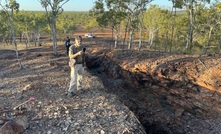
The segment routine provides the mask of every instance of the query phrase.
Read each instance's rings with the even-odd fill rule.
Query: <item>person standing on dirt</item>
[[[74,91],[75,89],[80,90],[82,89],[82,81],[84,69],[85,63],[85,59],[86,51],[85,53],[86,48],[82,46],[82,38],[81,36],[77,36],[75,39],[75,44],[71,45],[69,49],[69,56],[70,60],[69,65],[71,68],[71,78],[70,85],[68,91],[68,96],[72,97],[73,95],[74,97]]]
[[[71,46],[70,41],[70,39],[68,35],[65,42],[66,49],[66,53],[68,57],[69,55],[69,47]]]

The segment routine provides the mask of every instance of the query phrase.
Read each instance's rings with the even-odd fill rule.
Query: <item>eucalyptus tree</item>
[[[217,50],[220,55],[221,51],[221,35],[220,31],[221,27],[219,26],[217,37],[218,41],[217,45],[218,43],[218,49]],[[217,0],[216,0],[215,4],[216,10],[216,14],[217,12],[220,16],[221,14],[221,3]],[[219,17],[219,21],[220,19],[221,17]]]
[[[45,28],[46,30],[47,25],[44,24],[47,24],[47,20],[44,13],[40,12],[33,12],[31,18],[33,19],[30,21],[31,25],[30,29],[33,35],[33,38],[35,46],[36,46],[37,43],[40,44],[40,35],[43,33],[45,33]]]
[[[203,47],[203,54],[207,53],[208,49],[211,48],[218,48],[220,47],[216,45],[220,43],[218,41],[221,35],[220,31],[221,19],[221,15],[220,11],[221,3],[215,3],[214,5],[209,8],[207,8],[203,10],[202,11],[199,22],[200,24],[198,29],[197,29],[201,36],[200,36],[202,41]],[[213,42],[217,41],[215,42],[217,43],[213,43]],[[213,44],[213,46],[211,45]]]
[[[183,0],[168,0],[172,2],[172,7],[170,13],[170,17],[168,18],[170,18],[168,22],[167,30],[166,35],[165,50],[166,52],[167,50],[167,48],[169,44],[168,41],[169,43],[169,31],[171,31],[170,44],[170,53],[172,50],[171,51],[173,44],[174,33],[176,22],[176,14],[177,12],[176,13],[177,10],[175,9],[179,8],[181,9],[183,4]],[[171,30],[170,28],[171,26]]]
[[[177,51],[182,52],[183,50],[183,48],[185,48],[188,36],[188,15],[185,13],[182,12],[178,13],[175,20],[175,24],[176,24],[174,28],[175,28],[174,30],[173,41],[174,43],[172,44],[176,52]]]
[[[22,11],[19,12],[19,13],[15,15],[16,22],[15,24],[17,33],[20,35],[20,40],[25,40],[26,45],[26,49],[32,40],[33,41],[35,45],[35,46],[40,42],[39,37],[40,39],[40,34],[43,30],[45,28],[45,24],[47,24],[44,13],[40,12]]]
[[[152,1],[154,0],[128,0],[126,5],[124,8],[126,8],[130,14],[131,16],[131,22],[132,22],[130,26],[130,35],[129,40],[128,49],[131,49],[132,40],[133,40],[132,38],[136,24],[136,22],[138,22],[140,31],[139,33],[140,37],[139,42],[139,51],[141,47],[142,40],[143,22],[144,15],[143,14],[146,9],[147,5]]]
[[[122,44],[124,47],[128,33],[128,29],[130,22],[131,24],[130,19],[130,14],[128,13],[126,18],[122,21],[121,26],[124,31],[123,40],[123,44]]]
[[[197,11],[193,8],[200,3],[210,3],[210,0],[184,0],[184,5],[187,7],[188,17],[189,22],[188,27],[189,28],[188,31],[188,38],[187,42],[186,47],[188,50],[191,50],[193,46],[193,36],[195,24],[196,13]]]
[[[32,13],[30,12],[24,11],[20,11],[19,13],[15,15],[16,22],[15,24],[17,33],[20,35],[20,42],[23,39],[25,39],[26,47],[27,48],[30,42],[30,37],[29,35],[32,24],[31,26],[31,21],[34,19],[30,16],[32,16]]]
[[[70,0],[39,0],[43,8],[45,8],[47,19],[48,19],[48,23],[50,27],[52,35],[53,43],[53,50],[55,55],[57,55],[57,41],[56,24],[59,13],[60,15],[63,11],[63,8],[62,8],[64,4],[65,4]]]
[[[151,49],[153,45],[155,40],[160,37],[157,36],[160,36],[159,33],[162,36],[165,35],[168,21],[169,21],[169,17],[168,16],[169,14],[167,10],[163,10],[157,6],[155,5],[151,5],[148,9],[144,14],[144,22],[143,24],[146,31],[147,33],[148,31],[148,44]],[[156,42],[155,44],[155,49],[156,47]]]
[[[4,46],[7,45],[8,45],[7,37],[8,37],[10,33],[9,34],[8,26],[9,28],[7,21],[6,23],[7,18],[8,18],[4,12],[0,12],[0,33],[1,41],[4,42]]]
[[[97,0],[93,3],[95,3],[92,9],[89,11],[91,16],[95,17],[96,20],[99,26],[100,27],[102,28],[107,27],[111,28],[112,32],[112,41],[113,39],[113,29],[114,27],[110,20],[111,18],[110,13],[109,11],[105,11],[105,7],[106,5],[104,0]]]
[[[111,27],[114,32],[115,38],[115,43],[114,48],[117,48],[119,32],[120,32],[120,25],[123,20],[126,16],[126,13],[124,8],[124,4],[126,0],[104,0],[106,1],[101,0],[97,0],[95,3],[95,4],[91,11],[90,11],[93,16],[96,17],[96,20],[101,27],[105,27],[107,26]],[[108,11],[105,11],[105,6],[107,7]]]
[[[19,11],[19,2],[18,4],[16,0],[10,0],[8,1],[6,0],[4,4],[3,5],[1,0],[0,2],[0,6],[1,6],[3,10],[3,14],[8,17],[7,18],[6,20],[8,23],[9,28],[12,35],[13,41],[13,42],[15,49],[16,55],[20,69],[23,68],[21,62],[19,58],[17,45],[16,38],[16,33],[14,25],[15,21],[14,23],[14,13]]]
[[[116,13],[116,10],[112,9],[111,9],[109,13],[110,18],[113,30],[114,30],[115,39],[115,43],[114,48],[117,48],[118,41],[120,30],[121,29],[120,25],[123,19],[125,18],[126,14],[126,13],[122,11],[117,11]]]

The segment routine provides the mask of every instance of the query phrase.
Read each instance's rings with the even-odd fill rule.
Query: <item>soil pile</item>
[[[220,122],[220,100],[221,96],[220,92],[221,88],[221,55],[205,55],[201,57],[197,55],[184,55],[150,51],[144,50],[145,51],[127,50],[114,50],[110,51],[106,50],[107,51],[95,51],[95,55],[90,60],[92,61],[90,65],[102,77],[103,72],[109,76],[105,79],[102,79],[105,84],[105,87],[109,87],[109,92],[117,95],[124,104],[130,108],[135,114],[149,133],[206,133],[204,134],[213,133],[221,133],[221,127],[218,122]],[[113,83],[118,82],[118,85]]]

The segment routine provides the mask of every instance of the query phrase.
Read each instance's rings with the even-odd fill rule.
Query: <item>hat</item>
[[[82,41],[82,37],[81,36],[77,36],[75,39],[79,41]]]

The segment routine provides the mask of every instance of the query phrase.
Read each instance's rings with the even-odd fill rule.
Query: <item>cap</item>
[[[79,41],[82,41],[82,37],[81,36],[77,36],[75,39]]]

